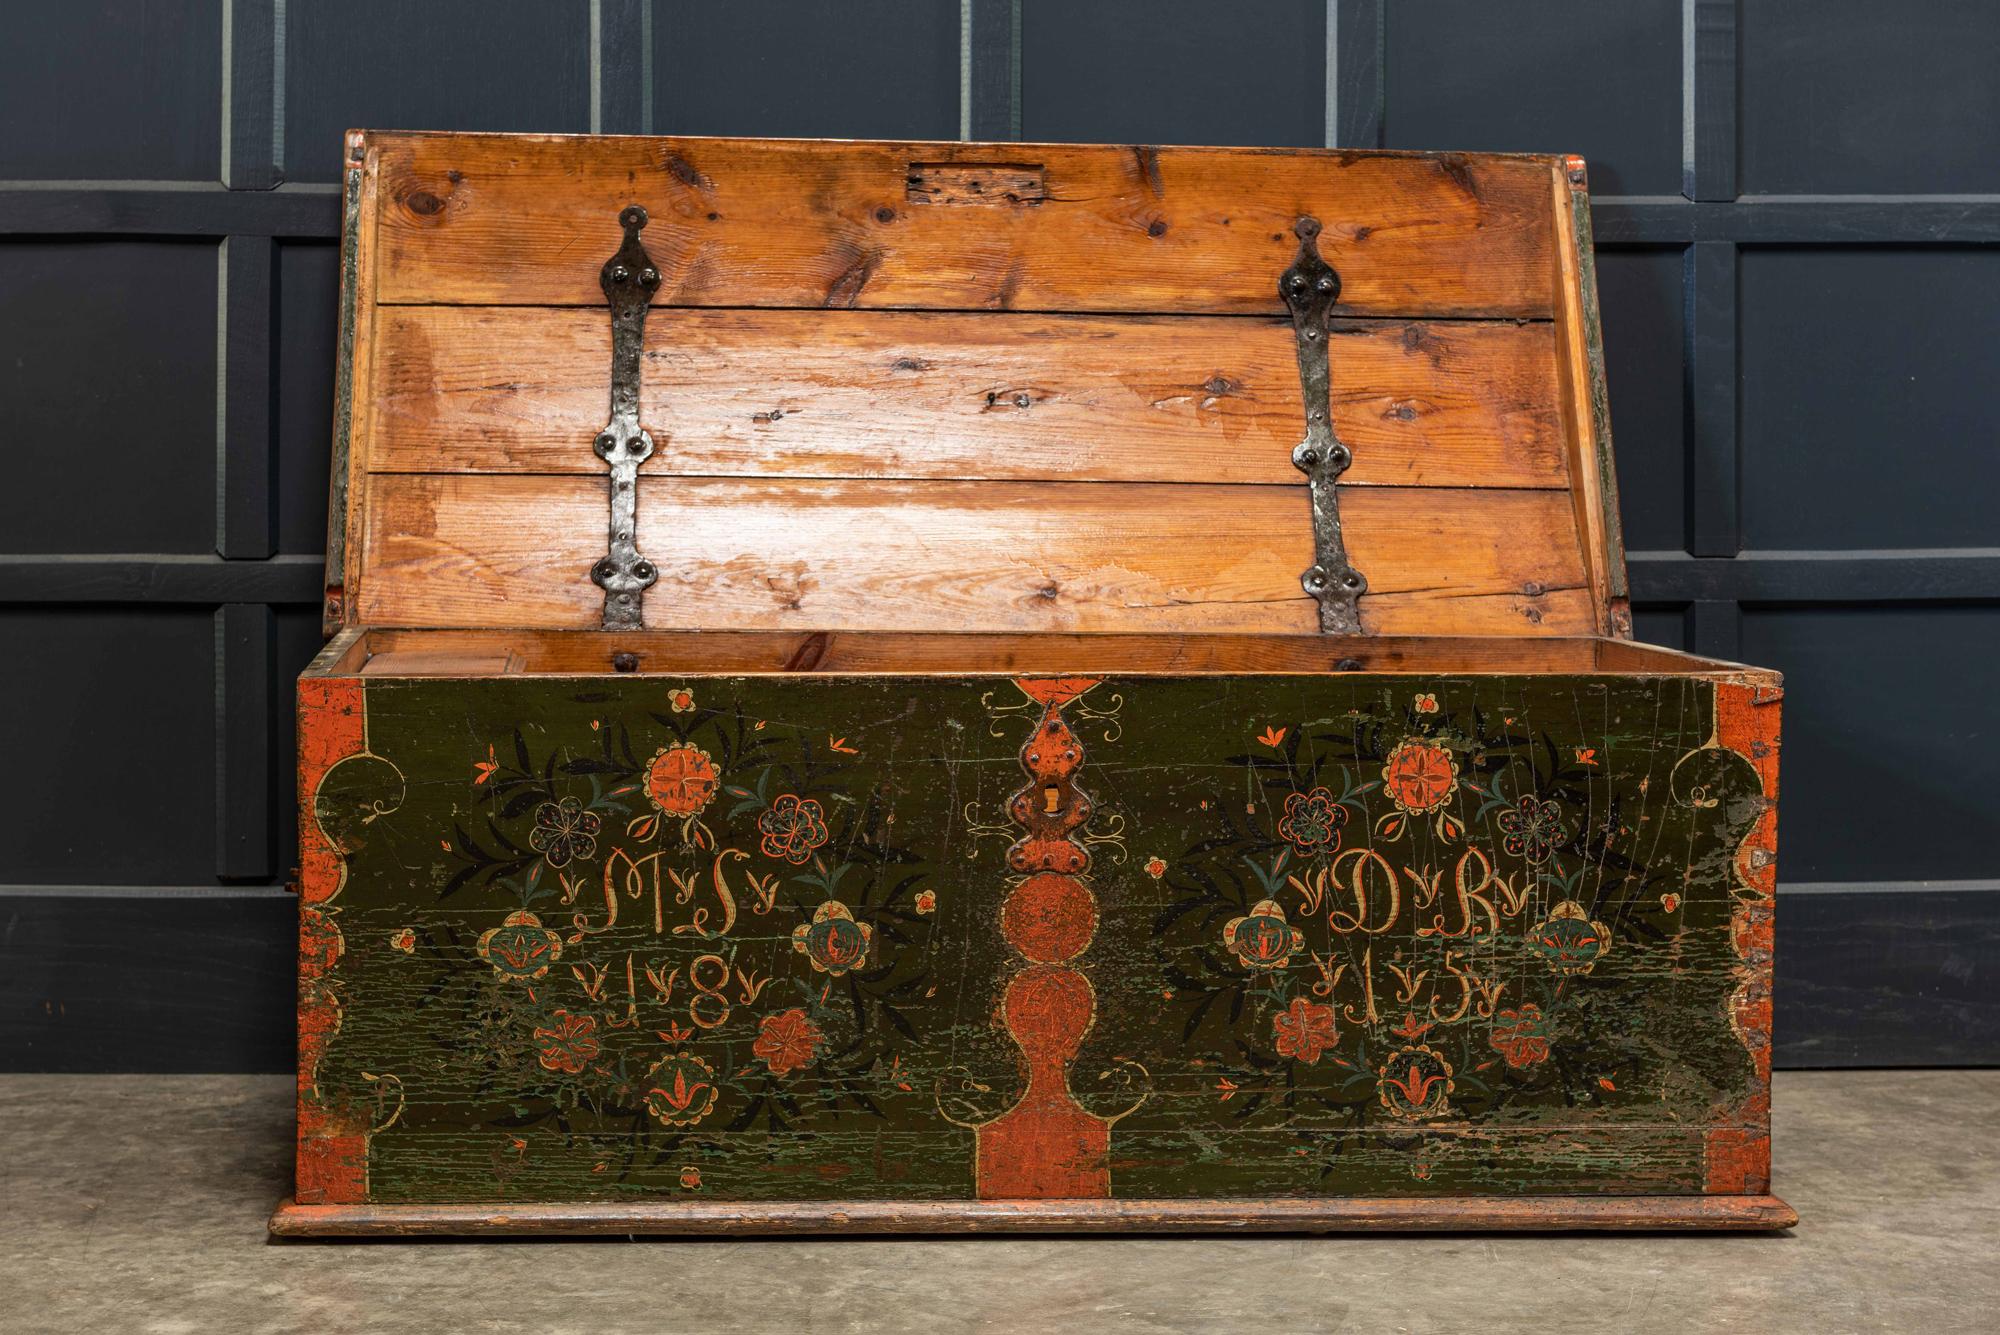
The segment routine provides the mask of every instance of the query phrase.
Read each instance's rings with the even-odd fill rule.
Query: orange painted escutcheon
[[[1002,932],[1006,940],[1030,960],[1039,963],[1058,963],[1074,958],[1090,944],[1098,921],[1093,895],[1072,876],[1042,873],[1026,879],[1002,905]]]

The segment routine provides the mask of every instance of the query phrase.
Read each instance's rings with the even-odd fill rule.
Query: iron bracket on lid
[[[1321,256],[1315,243],[1322,224],[1310,216],[1300,218],[1293,229],[1299,240],[1298,254],[1280,278],[1279,291],[1293,317],[1306,420],[1306,438],[1293,450],[1293,463],[1309,478],[1315,563],[1302,574],[1302,587],[1320,603],[1320,628],[1324,633],[1357,635],[1362,633],[1357,601],[1368,585],[1364,576],[1348,562],[1341,531],[1336,482],[1351,462],[1351,453],[1334,433],[1330,403],[1329,316],[1341,288],[1339,276]]]
[[[643,593],[658,579],[658,571],[636,548],[636,507],[638,466],[653,453],[655,443],[638,421],[644,322],[661,277],[639,239],[649,214],[635,203],[620,211],[619,222],[624,231],[624,242],[602,268],[600,283],[610,305],[612,321],[612,362],[609,423],[595,438],[594,450],[610,467],[609,552],[592,567],[591,580],[605,591],[602,627],[608,630],[639,629],[643,626]]]

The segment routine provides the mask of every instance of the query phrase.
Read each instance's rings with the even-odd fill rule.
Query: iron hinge
[[[618,219],[624,231],[624,242],[602,268],[600,282],[611,309],[613,339],[609,422],[593,441],[596,454],[610,465],[609,552],[592,567],[591,578],[605,593],[602,623],[605,629],[637,629],[643,627],[643,594],[658,578],[657,568],[638,552],[636,542],[637,477],[640,464],[654,452],[654,440],[638,422],[644,323],[651,299],[662,278],[639,239],[649,219],[646,210],[636,204],[622,210]]]
[[[1336,482],[1351,462],[1351,451],[1335,436],[1330,405],[1329,315],[1340,291],[1340,277],[1319,253],[1316,243],[1322,225],[1312,217],[1300,217],[1293,231],[1300,241],[1297,256],[1280,278],[1279,291],[1293,317],[1306,423],[1306,438],[1293,450],[1293,463],[1309,478],[1315,563],[1301,575],[1302,588],[1319,602],[1322,632],[1353,635],[1362,633],[1357,601],[1368,585],[1364,576],[1349,563],[1342,538]]]

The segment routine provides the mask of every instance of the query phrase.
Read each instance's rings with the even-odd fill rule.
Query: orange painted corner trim
[[[367,1200],[367,1131],[350,1114],[324,1105],[317,1087],[318,1064],[341,1025],[342,1011],[334,973],[346,944],[332,904],[345,876],[344,857],[315,817],[315,800],[322,779],[338,762],[366,750],[364,687],[358,679],[304,678],[298,686],[300,901],[298,951],[297,1200],[311,1204],[355,1204]]]
[[[1716,744],[1743,757],[1758,776],[1764,805],[1733,859],[1737,882],[1730,937],[1737,960],[1737,985],[1729,1001],[1730,1022],[1752,1061],[1751,1091],[1732,1107],[1720,1109],[1719,1125],[1708,1132],[1705,1144],[1705,1190],[1720,1194],[1756,1194],[1768,1191],[1770,1179],[1771,1052],[1778,777],[1782,688],[1724,681],[1715,687]]]

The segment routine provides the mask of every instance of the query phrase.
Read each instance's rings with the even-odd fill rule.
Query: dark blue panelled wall
[[[2000,487],[2000,6],[1970,0],[459,0],[70,0],[13,7],[0,64],[0,553],[0,1069],[281,1070],[291,1062],[291,678],[316,649],[334,346],[340,137],[345,127],[1318,145],[1581,153],[1590,160],[1609,371],[1639,633],[1656,642],[1778,667],[1788,675],[1777,1030],[1781,1064],[1990,1063],[2000,1052]]]

